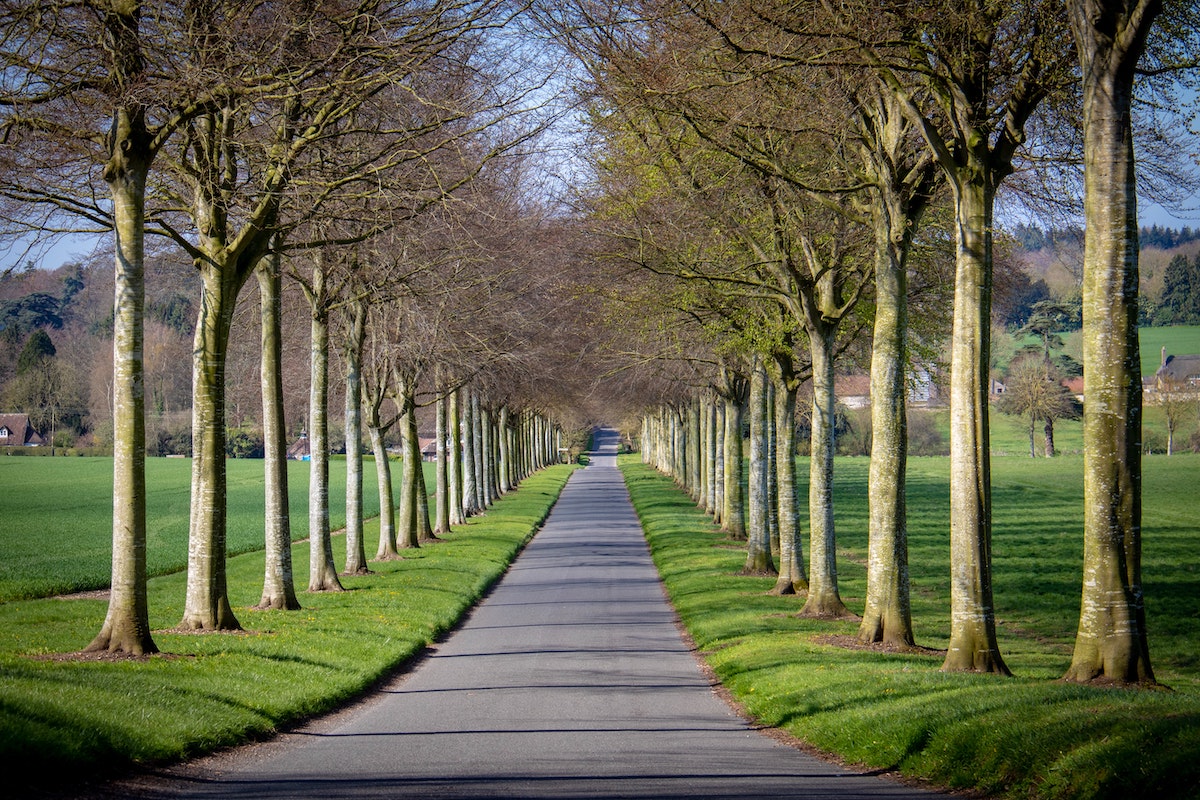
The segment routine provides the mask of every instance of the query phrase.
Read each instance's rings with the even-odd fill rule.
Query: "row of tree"
[[[751,498],[772,473],[755,465],[774,439],[756,433],[768,384],[779,398],[777,428],[786,437],[800,379],[812,378],[809,613],[839,615],[831,495],[834,358],[854,355],[857,332],[870,327],[872,422],[869,596],[863,640],[912,644],[902,609],[907,608],[904,475],[907,376],[936,353],[938,322],[950,318],[951,500],[951,638],[944,668],[1008,673],[996,643],[991,590],[991,489],[988,441],[995,201],[1003,186],[1019,186],[1037,202],[1049,202],[1077,177],[1044,166],[1082,158],[1084,229],[1083,306],[1086,477],[1083,597],[1071,681],[1152,682],[1140,579],[1140,379],[1137,334],[1137,226],[1132,113],[1138,64],[1166,71],[1187,61],[1197,30],[1195,8],[1185,3],[1104,0],[901,3],[590,2],[578,0],[541,11],[587,73],[597,151],[595,191],[586,200],[609,259],[637,268],[619,293],[659,310],[642,345],[622,346],[680,362],[639,377],[654,410],[642,424],[650,456],[698,494],[724,491],[721,524],[738,534],[736,471],[742,402],[751,395]],[[784,443],[776,454],[780,535],[794,512],[784,474],[793,451]],[[762,569],[767,535],[751,510],[749,569]],[[724,406],[725,447],[713,444],[714,416],[702,398],[716,396]],[[785,555],[781,584],[801,574]],[[724,458],[725,480],[705,476]]]
[[[4,216],[10,235],[110,231],[115,246],[111,392],[114,460],[113,574],[109,614],[90,649],[142,653],[155,650],[148,628],[145,567],[146,237],[155,234],[187,255],[198,281],[191,363],[192,475],[187,593],[182,627],[201,631],[237,628],[225,587],[225,474],[228,362],[237,304],[251,278],[258,288],[263,433],[268,497],[266,606],[292,607],[282,391],[281,290],[285,276],[301,287],[309,330],[310,590],[336,589],[328,522],[330,326],[340,325],[346,384],[346,441],[352,493],[361,485],[360,427],[372,437],[400,424],[406,449],[400,518],[380,544],[383,557],[425,530],[415,424],[418,404],[457,405],[441,442],[437,527],[481,508],[525,474],[558,454],[552,402],[539,394],[538,350],[527,337],[555,332],[546,258],[530,269],[523,247],[554,244],[530,212],[536,200],[521,183],[528,149],[545,126],[546,73],[532,52],[506,44],[514,10],[500,0],[454,0],[242,3],[213,0],[24,3],[0,2],[0,81]],[[364,569],[359,498],[348,497],[350,569]]]

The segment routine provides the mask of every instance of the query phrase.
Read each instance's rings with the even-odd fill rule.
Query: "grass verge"
[[[671,481],[633,458],[623,457],[620,465],[672,603],[714,673],[753,717],[845,760],[872,769],[893,770],[946,787],[1014,798],[1200,797],[1200,696],[1193,654],[1163,652],[1195,643],[1195,618],[1151,641],[1151,653],[1163,655],[1159,678],[1173,685],[1173,691],[1114,690],[1066,684],[1056,680],[1069,664],[1072,615],[1043,596],[1057,589],[1048,558],[1017,559],[1012,541],[996,544],[1009,552],[1005,585],[996,587],[1007,614],[1000,645],[1017,678],[940,672],[942,653],[889,653],[838,646],[856,634],[856,623],[801,620],[799,599],[766,595],[774,579],[740,575],[745,551],[726,539]],[[910,469],[910,553],[914,561],[914,621],[919,643],[944,648],[948,624],[948,545],[944,530],[936,531],[941,512],[916,511],[943,496],[940,460]],[[839,562],[843,598],[859,610],[865,583],[865,463],[864,459],[839,461]],[[1027,520],[1011,537],[1030,536],[1034,553],[1049,549],[1042,537],[1061,539],[1062,518],[1050,488],[1062,483],[1064,496],[1073,496],[1074,480],[1045,483],[1035,475],[1008,487],[1002,470],[996,482],[1000,497],[1013,491],[1023,500],[1000,514],[1001,531],[1009,513]],[[1041,507],[1054,519],[1040,524],[1033,519]],[[1066,600],[1078,606],[1077,576]],[[1194,535],[1178,545],[1194,555]],[[1179,601],[1194,609],[1195,598]]]
[[[166,653],[140,661],[63,659],[55,655],[80,650],[99,629],[107,608],[105,600],[25,599],[0,605],[0,770],[19,787],[44,784],[49,776],[106,774],[132,765],[174,761],[268,735],[283,726],[328,710],[358,694],[415,655],[454,624],[490,587],[544,520],[572,470],[558,465],[526,479],[518,490],[500,498],[486,514],[473,519],[436,543],[403,553],[403,560],[371,564],[373,575],[342,578],[348,592],[300,595],[302,611],[251,611],[261,592],[263,554],[249,553],[228,561],[230,596],[246,633],[190,635],[171,632],[182,616],[185,575],[168,575],[150,581],[150,608],[156,643]],[[307,583],[307,545],[298,545],[294,553],[297,586]]]

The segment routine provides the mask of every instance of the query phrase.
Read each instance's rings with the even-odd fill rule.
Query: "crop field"
[[[108,458],[56,458],[0,457],[0,554],[0,602],[108,587],[111,575],[112,499],[112,460]],[[152,577],[186,568],[189,513],[191,459],[151,458],[147,460],[147,570]],[[264,485],[262,460],[231,459],[226,462],[228,487],[228,550],[231,555],[263,549]],[[309,463],[289,462],[290,522],[294,541],[308,536],[307,502]],[[330,469],[331,525],[335,530],[344,526],[345,462],[334,459]],[[373,459],[364,463],[364,515],[377,516],[379,504]]]

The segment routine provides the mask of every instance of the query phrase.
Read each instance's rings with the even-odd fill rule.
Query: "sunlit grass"
[[[1200,522],[1190,511],[1190,495],[1200,483],[1200,457],[1148,458],[1145,471],[1145,585],[1155,675],[1173,691],[1108,690],[1059,682],[1070,661],[1080,597],[1082,465],[1080,458],[994,460],[995,588],[1000,647],[1016,678],[941,673],[939,652],[891,654],[835,646],[827,636],[856,634],[856,623],[805,620],[796,616],[802,599],[767,596],[772,580],[739,575],[745,557],[666,478],[628,458],[621,465],[671,599],[709,664],[751,714],[820,748],[867,767],[896,769],[938,784],[1016,798],[1194,797],[1200,794],[1200,594]],[[909,470],[909,522],[914,624],[919,645],[935,650],[946,647],[949,632],[948,459],[912,459]],[[865,591],[867,459],[838,459],[835,480],[841,594],[852,610],[861,611]]]
[[[155,642],[165,654],[140,662],[36,660],[30,656],[67,653],[82,649],[98,631],[106,611],[105,600],[21,600],[0,605],[0,767],[18,782],[177,759],[265,735],[303,717],[326,710],[359,693],[450,628],[502,573],[545,517],[572,469],[554,466],[526,480],[517,491],[501,497],[487,513],[457,528],[442,541],[403,553],[403,560],[371,564],[372,575],[342,578],[346,593],[299,594],[302,611],[252,611],[261,591],[263,554],[253,552],[228,560],[230,598],[246,633],[193,635],[172,632],[182,617],[185,577],[181,572],[151,580],[149,598]],[[307,585],[307,544],[295,545],[296,585]],[[335,558],[341,568],[345,548],[335,547]],[[368,526],[368,541],[377,534],[377,522]]]

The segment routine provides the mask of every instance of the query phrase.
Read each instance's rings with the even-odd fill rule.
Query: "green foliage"
[[[167,576],[150,581],[150,614],[156,642],[165,654],[140,661],[35,660],[35,656],[76,651],[85,646],[104,620],[104,600],[36,600],[0,604],[0,763],[12,792],[29,783],[42,789],[57,776],[97,775],[129,766],[177,760],[271,734],[288,723],[335,708],[412,658],[459,619],[499,576],[544,519],[571,471],[570,467],[552,467],[526,480],[518,491],[500,498],[487,514],[460,526],[438,543],[407,552],[403,560],[371,563],[372,575],[341,578],[349,592],[301,594],[302,611],[252,611],[261,594],[263,555],[249,554],[229,560],[230,597],[248,634],[190,635],[169,631],[183,615],[184,575]],[[307,545],[297,545],[293,555],[298,586],[307,582]],[[344,548],[334,548],[340,569]]]
[[[1164,284],[1155,314],[1155,322],[1159,325],[1200,325],[1200,252],[1194,258],[1190,259],[1181,254],[1174,256],[1168,264],[1163,278]]]
[[[63,320],[60,315],[61,307],[59,299],[50,294],[37,292],[0,304],[0,329],[11,329],[21,332],[25,332],[44,327],[59,329],[63,327]]]
[[[1147,458],[1145,471],[1144,572],[1152,660],[1157,676],[1175,691],[1118,690],[1059,683],[1069,663],[1079,608],[1082,537],[1082,459],[993,459],[995,592],[1000,645],[1016,679],[939,671],[949,637],[948,459],[910,459],[908,472],[910,557],[914,623],[919,643],[931,649],[905,653],[849,648],[858,625],[798,618],[803,598],[767,596],[774,579],[739,575],[744,558],[666,478],[626,458],[622,467],[668,592],[690,634],[718,676],[754,717],[863,767],[895,770],[945,786],[1011,798],[1194,797],[1200,782],[1200,536],[1200,523],[1183,502],[1200,479],[1200,457]],[[839,579],[846,604],[861,609],[865,587],[868,461],[842,458],[834,474],[839,531]]]
[[[17,365],[17,375],[24,374],[36,368],[45,360],[55,357],[57,351],[49,335],[43,329],[37,329],[28,338],[18,358]]]
[[[248,458],[259,459],[264,457],[265,445],[261,432],[257,429],[243,428],[228,428],[226,435],[226,453],[228,457],[244,459]]]
[[[112,459],[90,457],[66,459],[0,459],[0,516],[5,522],[0,531],[0,602],[107,587],[111,578],[112,504]],[[147,458],[148,571],[153,576],[184,570],[187,558],[191,459],[180,458]],[[264,502],[262,461],[233,460],[226,462],[228,489],[228,549],[232,555],[263,549]],[[307,508],[309,464],[290,461],[288,478],[291,509]],[[345,472],[341,465],[330,469],[331,523],[335,530],[344,524]],[[378,514],[378,489],[369,458],[363,489],[366,516]],[[301,539],[308,535],[307,513],[291,513],[292,538]],[[433,464],[426,464],[426,483],[433,488]]]

